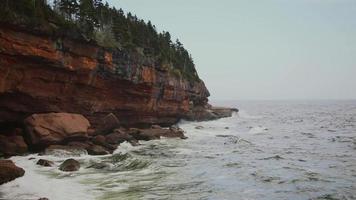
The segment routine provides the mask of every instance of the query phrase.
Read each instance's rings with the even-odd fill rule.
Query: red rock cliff
[[[97,120],[108,113],[114,113],[124,125],[155,124],[171,124],[188,114],[192,102],[202,105],[206,104],[209,93],[202,81],[189,81],[181,78],[177,78],[155,64],[137,59],[133,56],[119,51],[112,51],[87,42],[73,40],[66,38],[56,37],[43,33],[29,33],[13,27],[1,26],[0,31],[0,123],[17,122],[22,122],[24,118],[34,113],[61,112],[80,113],[87,117],[94,126]]]

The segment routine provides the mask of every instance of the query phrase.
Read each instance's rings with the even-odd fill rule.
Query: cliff
[[[137,54],[128,54],[123,51],[107,49],[90,42],[85,42],[40,31],[32,32],[17,27],[2,24],[0,31],[0,123],[4,124],[15,123],[22,123],[25,118],[34,113],[64,112],[79,113],[88,118],[91,124],[95,126],[98,120],[109,113],[115,114],[119,119],[121,124],[127,126],[136,126],[153,124],[170,125],[182,118],[190,118],[192,109],[197,106],[206,106],[209,93],[202,80],[188,80],[183,77],[176,76],[168,70],[156,63],[143,59]]]

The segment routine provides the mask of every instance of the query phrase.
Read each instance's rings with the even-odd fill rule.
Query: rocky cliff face
[[[197,105],[201,106],[207,104],[208,91],[202,81],[191,81],[172,75],[169,71],[146,59],[119,51],[112,51],[90,43],[56,36],[42,32],[32,33],[13,27],[1,26],[0,31],[0,123],[23,122],[23,119],[34,113],[65,112],[84,114],[95,127],[96,121],[109,113],[115,114],[123,125],[132,126],[152,124],[160,124],[167,125],[175,123],[181,118],[187,116],[191,108]]]

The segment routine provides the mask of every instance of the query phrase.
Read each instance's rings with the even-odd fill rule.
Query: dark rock
[[[89,155],[105,155],[111,153],[108,150],[101,146],[97,145],[92,145],[85,150],[87,150]]]
[[[184,134],[184,130],[180,128],[172,126],[172,127],[169,128],[170,132],[166,132],[168,133],[165,135],[162,136],[164,137],[176,138],[187,139],[187,138]]]
[[[110,113],[103,118],[101,122],[97,127],[96,131],[94,132],[97,134],[104,135],[102,134],[107,134],[114,130],[114,129],[119,127],[120,125],[118,118],[112,113]]]
[[[133,146],[139,146],[139,144],[140,146],[139,141],[135,140],[130,140],[129,143]]]
[[[162,129],[140,129],[132,128],[129,130],[129,134],[134,137],[134,139],[138,140],[142,140],[146,141],[151,140],[160,139],[161,130],[164,130]]]
[[[0,160],[0,185],[13,180],[19,177],[22,177],[25,173],[25,172],[22,168],[18,167],[10,160]]]
[[[39,159],[37,163],[35,164],[40,165],[46,167],[51,167],[55,164],[51,161],[43,159]]]
[[[158,125],[152,125],[151,128],[154,129],[162,129],[162,127]]]
[[[92,144],[93,146],[93,143],[89,141],[82,142],[78,142],[75,141],[71,142],[70,142],[66,145],[74,148],[82,149],[86,149],[90,147]]]
[[[1,153],[7,156],[20,155],[21,155],[27,152],[28,151],[28,147],[24,140],[24,138],[20,135],[12,135],[10,136],[0,135],[0,153]]]
[[[134,139],[139,140],[144,140],[146,141],[151,140],[160,139],[160,137],[177,138],[187,139],[186,138],[184,135],[184,131],[183,130],[179,128],[172,127],[169,129],[160,128],[150,129],[131,129],[130,128],[129,133]]]
[[[214,107],[208,104],[205,105],[197,106],[192,107],[189,113],[185,118],[185,119],[193,121],[202,121],[215,120],[220,118],[231,117],[233,112],[238,112],[238,109],[234,108],[216,107]]]
[[[93,143],[97,145],[104,146],[107,144],[106,139],[106,137],[102,135],[98,135],[94,137],[92,141]]]
[[[126,141],[130,141],[130,140],[134,139],[131,135],[127,133],[127,132],[120,129],[115,129],[115,131],[113,133],[106,135],[106,141],[111,144],[119,144]]]
[[[69,159],[65,160],[60,166],[59,169],[62,171],[70,172],[73,171],[78,171],[80,168],[80,163],[77,161],[73,159]]]
[[[87,131],[90,126],[89,121],[83,116],[78,114],[62,113],[49,113],[47,114],[34,114],[29,117],[25,119],[25,124],[27,128],[32,145],[40,147],[48,146],[54,144],[59,144],[64,142],[75,141],[82,141],[88,139]]]
[[[195,129],[203,129],[205,127],[201,126],[196,126]]]

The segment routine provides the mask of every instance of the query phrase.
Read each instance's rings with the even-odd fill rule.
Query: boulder
[[[73,171],[78,171],[80,168],[80,163],[77,161],[73,159],[69,159],[65,160],[60,166],[59,169],[62,171],[70,172]]]
[[[84,149],[86,149],[92,145],[93,145],[93,143],[89,141],[84,141],[82,142],[78,141],[74,141],[70,142],[66,145],[73,148]]]
[[[144,140],[146,141],[151,140],[160,139],[160,137],[164,137],[173,138],[175,137],[185,139],[187,138],[184,136],[184,132],[182,129],[174,127],[169,128],[171,129],[160,128],[142,129],[133,129],[133,128],[129,130],[129,133],[134,139],[139,140]]]
[[[133,140],[134,138],[129,134],[127,132],[120,129],[115,129],[113,133],[106,135],[106,141],[110,144],[119,144],[123,142]]]
[[[89,155],[105,155],[110,153],[107,149],[101,146],[97,145],[92,145],[86,149]]]
[[[10,136],[0,135],[0,153],[1,153],[6,156],[10,156],[19,155],[26,153],[28,151],[28,147],[24,140],[24,138],[20,135],[12,135]]]
[[[172,127],[169,128],[170,132],[169,132],[165,135],[163,135],[163,137],[176,138],[187,139],[187,138],[184,134],[184,130],[180,128],[172,126]]]
[[[151,140],[160,139],[160,135],[163,129],[141,129],[131,128],[130,130],[129,128],[129,133],[134,139],[138,140],[142,140],[146,141]]]
[[[111,112],[110,114],[106,115],[101,121],[98,125],[96,131],[94,132],[98,135],[102,135],[107,134],[114,130],[114,129],[119,127],[120,125],[118,118],[113,114]]]
[[[109,150],[109,152],[110,152],[114,151],[117,147],[117,144],[119,143],[115,143],[111,142],[109,144],[109,140],[107,140],[105,136],[101,135],[97,135],[99,136],[95,136],[92,141],[94,142],[92,143],[103,147]],[[85,149],[91,149],[90,146]],[[110,137],[109,138],[110,140]]]
[[[13,180],[19,177],[22,177],[25,173],[25,172],[22,168],[18,167],[10,160],[0,160],[0,185]]]
[[[152,125],[151,128],[154,129],[161,129],[162,127],[158,125]]]
[[[54,162],[47,160],[43,159],[39,159],[37,163],[35,164],[40,165],[46,167],[52,167],[54,164]]]
[[[99,135],[95,136],[92,140],[93,143],[97,145],[104,146],[107,144],[106,141],[106,137],[102,135]]]
[[[47,114],[34,114],[29,117],[25,119],[25,123],[29,136],[31,144],[38,147],[44,147],[48,146],[52,144],[60,144],[65,142],[74,141],[80,141],[87,140],[88,138],[87,132],[90,125],[89,121],[83,116],[78,114],[62,113],[49,113]]]

